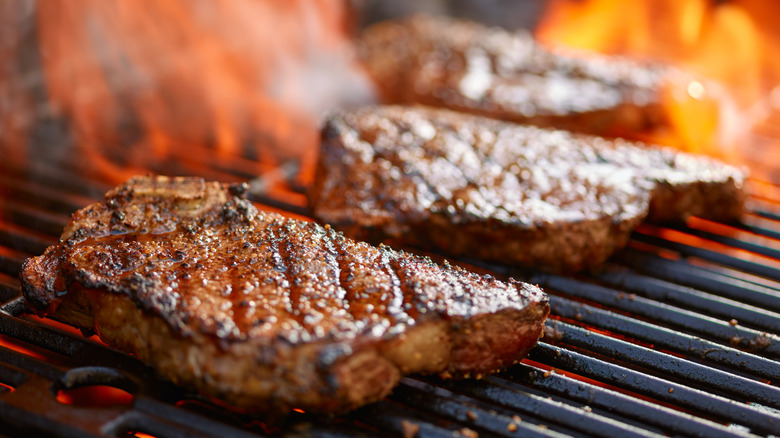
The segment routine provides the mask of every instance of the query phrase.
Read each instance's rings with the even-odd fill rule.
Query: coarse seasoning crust
[[[658,147],[503,122],[487,118],[426,107],[380,106],[335,113],[326,120],[315,182],[310,192],[310,206],[315,216],[358,239],[436,249],[451,254],[554,271],[598,269],[610,255],[625,245],[632,230],[645,218],[655,221],[680,221],[692,215],[719,220],[734,220],[740,216],[744,202],[744,175],[741,170],[710,159]]]
[[[41,256],[26,260],[21,276],[24,296],[34,311],[97,332],[105,343],[139,357],[167,379],[251,411],[286,411],[294,407],[321,412],[341,412],[385,397],[405,373],[422,372],[453,376],[480,375],[516,362],[535,344],[549,309],[546,296],[537,287],[512,280],[505,282],[400,252],[351,240],[327,227],[260,211],[242,196],[246,185],[229,186],[194,178],[159,177],[137,177],[106,194],[106,200],[75,212],[58,243]]]

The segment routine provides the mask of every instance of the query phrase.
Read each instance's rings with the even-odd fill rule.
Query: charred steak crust
[[[538,267],[555,271],[573,271],[598,268],[613,253],[625,245],[631,231],[648,215],[653,221],[683,220],[690,214],[721,220],[733,220],[742,213],[744,174],[738,169],[707,158],[656,147],[513,124],[466,114],[425,107],[382,106],[342,112],[332,115],[325,124],[315,181],[310,192],[310,207],[316,217],[345,231],[347,235],[361,239],[411,245],[508,264]]]
[[[516,362],[534,346],[549,310],[547,298],[539,288],[512,280],[504,282],[448,265],[439,266],[424,258],[348,239],[330,228],[259,211],[241,195],[242,186],[227,186],[194,178],[139,177],[107,193],[105,201],[76,211],[57,245],[24,263],[21,279],[24,296],[33,310],[96,332],[108,344],[141,358],[170,380],[250,411],[285,411],[293,407],[314,411],[344,411],[385,397],[404,374],[420,372],[454,376],[480,375]]]
[[[581,57],[552,52],[538,44],[530,34],[486,27],[478,23],[443,17],[416,16],[411,18],[375,24],[364,31],[357,43],[359,56],[379,91],[384,104],[420,104],[446,108],[506,120],[605,136],[637,137],[667,123],[660,105],[660,95],[665,81],[690,81],[680,73],[663,66],[641,63],[621,57],[591,54]]]

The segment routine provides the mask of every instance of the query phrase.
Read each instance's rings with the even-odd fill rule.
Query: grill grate
[[[319,417],[297,412],[275,424],[228,410],[158,379],[146,365],[58,323],[29,316],[19,294],[18,272],[24,259],[37,254],[56,241],[71,212],[101,197],[112,185],[83,163],[42,160],[22,170],[0,165],[0,422],[4,435],[29,435],[114,437],[144,434],[160,437],[302,435],[329,436],[392,436],[416,431],[418,438],[461,435],[498,436],[780,436],[780,214],[780,199],[754,198],[744,224],[714,224],[703,221],[670,228],[643,225],[633,236],[630,247],[612,259],[603,273],[568,277],[548,274],[531,274],[469,260],[458,262],[505,277],[511,275],[542,285],[550,294],[552,311],[545,337],[524,362],[481,380],[449,381],[423,376],[406,377],[389,398],[341,417]],[[151,165],[149,172],[196,175],[235,182],[271,168],[250,183],[250,197],[262,207],[281,210],[295,216],[306,216],[305,195],[292,182],[299,168],[295,163],[271,167],[243,158],[222,156],[212,164],[204,154],[189,154],[176,161]],[[108,385],[133,394],[130,405],[89,407],[59,402],[56,392],[89,385]]]

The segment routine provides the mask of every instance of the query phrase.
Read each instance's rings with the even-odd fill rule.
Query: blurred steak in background
[[[413,18],[376,24],[363,31],[358,43],[360,57],[380,92],[383,102],[399,104],[422,104],[441,107],[517,122],[606,136],[644,138],[665,124],[660,100],[666,81],[683,79],[667,67],[620,58],[594,55],[576,57],[554,53],[538,44],[528,32],[510,32],[469,21],[439,17],[417,16]]]

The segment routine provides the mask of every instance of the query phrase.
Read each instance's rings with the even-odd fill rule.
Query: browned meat
[[[586,57],[567,56],[544,49],[527,33],[512,33],[471,22],[442,17],[419,16],[402,20],[380,23],[368,28],[358,41],[359,55],[378,88],[385,104],[421,104],[447,108],[506,120],[605,136],[620,136],[638,139],[666,123],[659,102],[662,85],[665,80],[681,81],[690,79],[665,67],[640,63],[623,58],[591,54]]]
[[[377,400],[387,395],[403,375],[416,372],[455,376],[481,375],[516,362],[535,345],[550,307],[540,288],[512,280],[504,282],[390,249],[353,241],[326,227],[260,211],[240,196],[244,186],[226,186],[193,178],[146,177],[133,179],[108,193],[104,201],[75,212],[59,243],[40,256],[26,260],[21,277],[25,299],[35,311],[96,332],[106,343],[149,362],[163,377],[250,411],[285,411],[295,406],[309,411],[341,411]]]
[[[390,242],[440,250],[453,255],[464,255],[499,262],[565,272],[598,268],[609,255],[624,246],[632,229],[649,214],[651,220],[683,220],[689,215],[732,221],[742,213],[744,174],[738,169],[706,158],[657,147],[514,124],[433,108],[389,106],[362,109],[334,115],[326,122],[316,178],[310,194],[310,205],[316,217],[341,229],[348,235],[365,240]]]

